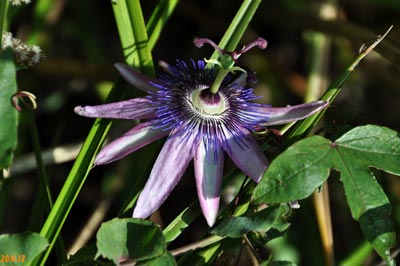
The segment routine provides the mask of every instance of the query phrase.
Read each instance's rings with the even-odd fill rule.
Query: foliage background
[[[45,60],[36,67],[18,72],[18,89],[32,91],[38,98],[38,108],[35,115],[43,149],[52,149],[61,145],[78,143],[83,140],[92,124],[92,120],[74,115],[73,108],[78,105],[98,104],[102,102],[117,74],[112,65],[116,62],[123,62],[123,57],[110,1],[95,1],[57,0],[52,2],[50,12],[37,13],[38,0],[21,7],[11,7],[11,19],[10,30],[19,38],[42,48],[46,56]],[[345,0],[337,2],[339,22],[331,22],[331,27],[322,23],[318,17],[317,6],[323,1],[289,0],[271,0],[262,2],[242,41],[243,45],[259,36],[266,38],[269,43],[267,50],[252,52],[240,59],[243,64],[257,71],[259,82],[256,88],[256,93],[264,96],[261,100],[276,106],[301,103],[304,98],[310,63],[313,59],[308,40],[311,31],[316,30],[326,33],[332,38],[327,67],[328,79],[334,79],[352,59],[365,39],[359,37],[362,30],[367,29],[378,34],[383,33],[391,24],[395,27],[388,38],[400,43],[400,3],[395,0]],[[373,51],[362,63],[346,84],[341,94],[327,113],[322,133],[328,136],[342,132],[353,126],[371,123],[387,126],[395,130],[400,131],[400,94],[398,58],[386,59]],[[195,36],[208,37],[216,41],[220,39],[242,1],[210,0],[206,1],[180,1],[168,22],[153,52],[153,59],[173,63],[176,58],[183,59],[208,57],[213,51],[209,48],[198,49],[191,43]],[[139,173],[143,171],[139,156],[132,155],[114,164],[93,169],[61,232],[68,246],[72,245],[94,210],[104,203],[105,221],[116,216],[122,202]],[[312,203],[309,199],[301,202],[301,209],[295,211],[290,219],[292,223],[285,242],[274,244],[291,248],[271,248],[275,251],[285,250],[286,254],[276,254],[276,256],[293,256],[301,261],[300,265],[323,265],[323,256]],[[32,168],[14,175],[11,167],[11,182],[4,224],[0,229],[1,233],[22,232],[27,226],[37,183],[37,174]],[[363,239],[359,226],[350,216],[338,178],[329,178],[336,257],[340,260],[344,258],[358,246]],[[195,186],[191,167],[155,218],[166,225],[195,198]],[[398,230],[400,222],[400,180],[394,176],[378,173],[379,180],[393,204],[393,218]],[[15,164],[26,165],[26,159],[17,160],[32,151],[29,126],[22,115],[19,122],[19,136]],[[58,193],[71,167],[71,161],[56,165],[50,164],[48,168],[54,195]],[[203,218],[199,218],[195,226],[173,244],[179,246],[197,240],[207,229]],[[132,126],[126,122],[120,121],[114,124],[110,135],[112,139]],[[147,19],[158,1],[142,1],[142,7]],[[135,95],[133,91],[127,91],[125,98]],[[139,154],[146,155],[145,149]],[[225,261],[221,258],[219,266]],[[400,58],[399,45],[397,51]]]

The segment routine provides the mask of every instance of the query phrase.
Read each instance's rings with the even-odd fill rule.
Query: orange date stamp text
[[[10,263],[24,263],[26,258],[26,255],[22,254],[0,254],[0,266],[5,266]]]

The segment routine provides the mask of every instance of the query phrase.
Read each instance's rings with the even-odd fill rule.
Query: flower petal
[[[148,121],[150,122],[141,123],[107,145],[99,152],[95,160],[94,165],[100,165],[109,163],[122,158],[144,146],[167,135],[170,133],[159,128],[155,128],[152,126],[157,124],[157,121]]]
[[[251,135],[250,132],[243,128],[238,128],[238,130],[241,130],[243,134],[235,136],[231,134],[229,130],[224,129],[224,133],[227,139],[227,146],[223,147],[237,167],[256,182],[258,183],[261,179],[268,165],[268,160],[261,150],[256,142]]]
[[[159,208],[179,181],[186,169],[190,161],[194,155],[194,151],[198,143],[196,136],[198,131],[194,130],[195,134],[185,135],[179,135],[179,130],[174,130],[165,143],[154,165],[148,180],[138,199],[136,206],[133,213],[133,217],[138,218],[146,218]],[[174,134],[174,132],[178,132],[178,134]]]
[[[224,153],[222,149],[218,147],[210,147],[211,145],[206,146],[204,142],[201,142],[198,147],[194,156],[194,166],[196,181],[197,191],[200,204],[203,214],[206,219],[209,226],[212,227],[217,217],[219,206],[221,185],[223,173]]]
[[[137,70],[125,64],[120,63],[116,63],[114,66],[116,67],[120,74],[125,80],[136,88],[141,90],[145,92],[157,92],[159,89],[151,84],[157,84],[161,83],[157,79],[151,78],[143,74]]]
[[[294,121],[300,120],[305,118],[323,109],[328,105],[328,101],[316,101],[312,102],[298,105],[280,108],[265,106],[262,105],[256,108],[260,113],[265,113],[267,118],[266,121],[261,121],[260,125],[265,126],[272,125],[285,124]]]
[[[120,119],[146,119],[155,117],[155,111],[154,107],[148,99],[144,98],[134,98],[129,100],[106,104],[99,105],[95,106],[87,106],[83,107],[79,106],[75,107],[74,112],[82,116],[89,117],[111,118]]]

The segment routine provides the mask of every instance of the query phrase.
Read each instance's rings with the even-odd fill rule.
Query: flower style
[[[201,208],[209,226],[213,226],[218,214],[225,153],[229,156],[236,165],[240,169],[254,181],[259,182],[268,165],[268,160],[254,139],[251,133],[256,127],[283,124],[304,118],[326,107],[327,102],[318,101],[289,107],[277,108],[253,102],[256,98],[252,89],[247,87],[247,73],[237,74],[230,72],[224,78],[216,94],[210,91],[218,73],[218,68],[214,65],[208,66],[205,60],[193,60],[189,62],[177,61],[175,66],[169,66],[166,73],[156,79],[148,77],[124,64],[118,63],[115,66],[123,78],[135,87],[147,93],[147,96],[98,106],[75,107],[75,112],[81,116],[124,119],[141,119],[145,120],[103,148],[95,158],[95,165],[101,165],[115,161],[162,137],[168,136],[153,167],[149,179],[140,195],[133,213],[133,217],[146,218],[159,208],[179,181],[191,160],[194,159],[194,169],[198,196]]]

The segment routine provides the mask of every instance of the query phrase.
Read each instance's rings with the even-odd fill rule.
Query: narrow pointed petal
[[[224,130],[224,133],[227,139],[227,146],[224,148],[236,166],[257,183],[260,181],[268,165],[268,160],[261,150],[260,148],[249,132],[245,128],[240,128],[244,135],[237,136],[233,136],[228,130]]]
[[[129,100],[106,104],[99,105],[95,106],[85,106],[83,107],[79,106],[75,107],[74,111],[79,115],[87,117],[93,117],[121,119],[147,119],[155,117],[155,111],[154,107],[148,99],[144,98],[134,98]]]
[[[327,107],[328,103],[327,101],[315,101],[313,102],[298,105],[280,108],[272,107],[260,106],[256,108],[260,113],[265,113],[267,118],[265,122],[263,120],[260,125],[264,126],[284,124],[295,121],[303,119]]]
[[[181,178],[194,155],[194,151],[198,144],[196,133],[192,134],[185,138],[181,135],[175,135],[173,131],[165,143],[155,163],[145,186],[139,197],[133,213],[133,217],[138,218],[146,218],[159,208],[174,188]]]
[[[220,193],[223,173],[224,157],[224,151],[218,147],[209,147],[212,145],[205,146],[204,142],[201,142],[195,153],[194,160],[194,166],[197,190],[200,205],[204,216],[209,226],[212,227],[217,217],[218,213],[220,198]]]
[[[154,128],[153,125],[157,124],[157,121],[148,121],[150,122],[141,123],[107,145],[99,152],[95,160],[94,164],[99,165],[106,164],[118,160],[139,149],[146,145],[167,135],[170,133],[159,128]]]
[[[116,67],[120,74],[125,80],[136,88],[141,90],[145,92],[157,92],[159,89],[151,84],[157,84],[161,83],[157,79],[151,78],[143,74],[137,70],[125,64],[120,63],[116,63],[114,66]]]

